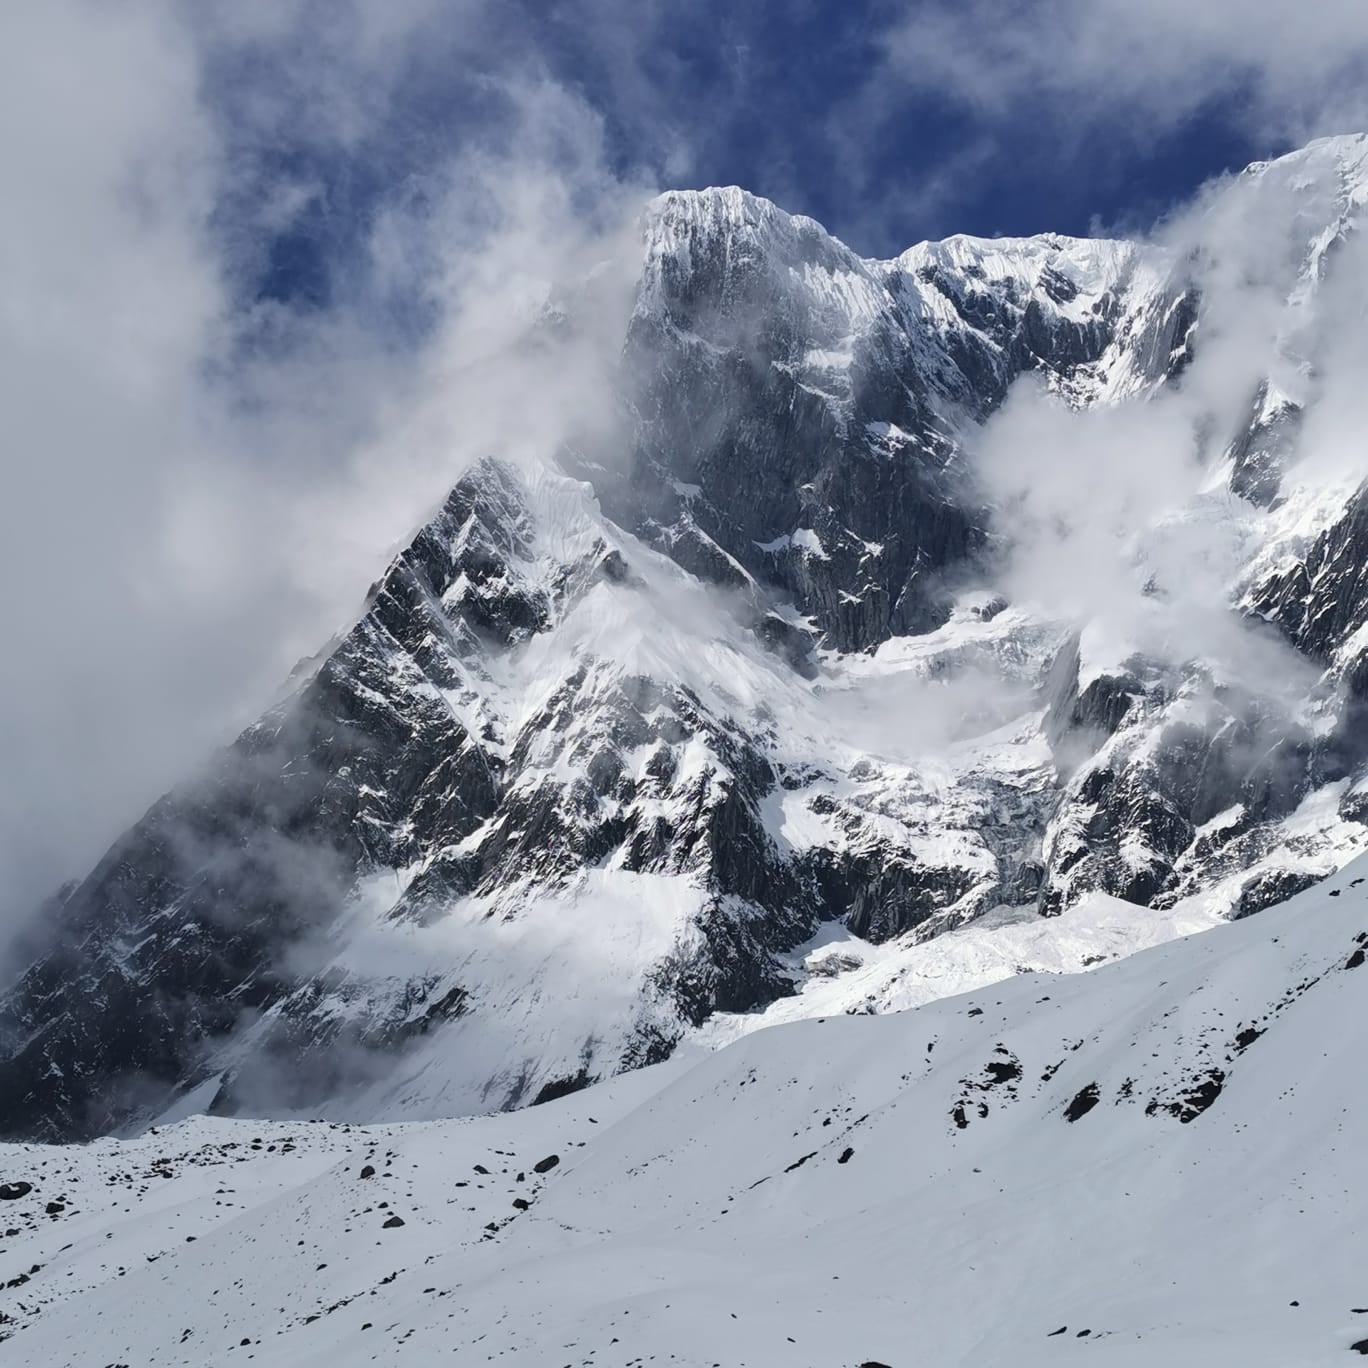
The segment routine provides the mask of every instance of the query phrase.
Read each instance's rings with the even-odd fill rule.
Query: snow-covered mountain
[[[127,833],[85,880],[55,899],[0,1009],[0,1132],[30,1139],[95,1135],[178,1108],[375,1121],[465,1114],[532,1103],[784,1016],[894,1008],[1032,968],[1072,969],[1275,903],[1327,876],[1368,843],[1368,486],[1334,378],[1354,326],[1359,220],[1368,191],[1368,138],[1339,138],[1247,172],[1211,198],[1191,235],[1147,243],[1044,238],[920,244],[892,261],[864,261],[816,225],[736,189],[666,194],[644,214],[640,267],[614,395],[620,440],[569,438],[552,466],[480,461],[375,584],[359,621],[298,672],[282,702]],[[1129,585],[1126,611],[1061,612],[1018,573],[1039,514],[1034,483],[1013,491],[1016,381],[1034,379],[1061,421],[1177,422],[1190,449],[1164,501],[1150,500],[1109,552]],[[1104,425],[1063,521],[1102,521],[1115,510],[1094,495],[1120,467],[1150,485],[1150,448],[1112,442]],[[1239,324],[1249,253],[1225,248],[1257,230],[1262,332]],[[1212,587],[1193,632],[1193,583]],[[547,326],[574,331],[574,298]]]
[[[1283,906],[1081,975],[1020,974],[989,989],[885,1017],[821,1017],[755,1034],[717,1053],[693,1051],[543,1106],[491,1117],[389,1126],[190,1118],[131,1140],[62,1147],[0,1145],[0,1336],[6,1363],[57,1368],[84,1363],[330,1365],[443,1361],[632,1368],[636,1365],[897,1368],[923,1363],[1302,1366],[1337,1365],[1368,1351],[1362,1158],[1368,1139],[1360,1044],[1368,1024],[1368,859]]]

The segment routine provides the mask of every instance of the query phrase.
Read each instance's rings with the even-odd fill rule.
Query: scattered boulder
[[[1020,1062],[1004,1045],[999,1044],[994,1052],[1001,1057],[990,1060],[984,1070],[984,1080],[979,1086],[984,1089],[1006,1084],[1011,1084],[1021,1080],[1023,1073]]]
[[[1100,1098],[1098,1085],[1094,1082],[1087,1085],[1078,1092],[1066,1107],[1064,1115],[1067,1122],[1073,1123],[1089,1112],[1098,1105]]]
[[[1226,1076],[1224,1071],[1214,1067],[1207,1074],[1196,1079],[1187,1093],[1176,1102],[1169,1104],[1167,1110],[1183,1124],[1188,1124],[1212,1105],[1222,1092]]]
[[[552,1154],[542,1159],[533,1166],[533,1171],[537,1174],[542,1175],[554,1169],[560,1162],[558,1154]]]
[[[359,1172],[359,1178],[364,1179],[373,1177],[377,1171],[373,1165],[365,1164]]]
[[[529,1210],[530,1204],[526,1199],[520,1197],[514,1199],[512,1203],[513,1207],[521,1211]]]
[[[846,1164],[852,1158],[854,1151],[852,1147],[847,1147],[838,1158],[838,1164]]]
[[[405,1226],[405,1221],[397,1215],[391,1215],[383,1224],[382,1229],[389,1229]]]
[[[0,1200],[18,1200],[29,1194],[32,1190],[32,1184],[24,1181],[16,1181],[16,1182],[0,1184]]]

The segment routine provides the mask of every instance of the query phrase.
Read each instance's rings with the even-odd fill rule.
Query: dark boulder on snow
[[[1071,1123],[1075,1122],[1085,1115],[1098,1105],[1100,1098],[1099,1089],[1097,1083],[1090,1083],[1078,1092],[1070,1101],[1064,1112],[1065,1120]]]

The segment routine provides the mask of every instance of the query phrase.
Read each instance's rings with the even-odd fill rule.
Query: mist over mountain
[[[395,1122],[524,1106],[786,1017],[902,1007],[1032,968],[1069,969],[1268,907],[1332,874],[1368,843],[1368,515],[1360,389],[1368,138],[1327,139],[1216,185],[1147,239],[953,238],[867,261],[812,222],[736,188],[670,192],[649,202],[629,230],[575,245],[515,318],[471,317],[453,384],[480,396],[476,459],[374,583],[355,622],[299,667],[271,710],[161,800],[29,924],[0,999],[0,1129],[14,1138],[81,1139],[187,1111]]]

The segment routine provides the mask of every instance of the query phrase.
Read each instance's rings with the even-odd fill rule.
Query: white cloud
[[[1011,545],[1005,573],[1010,594],[1062,619],[1103,628],[1122,656],[1134,650],[1170,664],[1205,659],[1222,677],[1281,694],[1290,706],[1303,699],[1317,670],[1260,625],[1243,621],[1231,608],[1255,558],[1284,535],[1299,501],[1275,517],[1234,496],[1227,484],[1228,447],[1250,421],[1255,397],[1267,383],[1308,412],[1283,491],[1305,490],[1305,535],[1312,535],[1363,477],[1363,301],[1368,295],[1368,252],[1351,223],[1358,213],[1345,182],[1363,182],[1368,146],[1359,140],[1334,140],[1248,175],[1220,178],[1157,229],[1146,250],[1170,272],[1174,288],[1190,283],[1201,300],[1193,360],[1178,381],[1115,406],[1073,410],[1030,375],[1019,381],[980,436],[977,467]]]
[[[1310,5],[1290,5],[1280,0],[1041,0],[1037,3],[1004,5],[997,0],[941,0],[911,7],[885,36],[890,71],[914,86],[958,100],[989,119],[1028,117],[1046,101],[1067,103],[1080,131],[1099,113],[1118,120],[1118,130],[1139,142],[1177,127],[1211,101],[1230,100],[1241,106],[1257,127],[1296,140],[1364,117],[1363,77],[1368,56],[1368,9],[1356,0],[1320,0]]]
[[[243,236],[289,224],[318,190],[283,173],[244,222],[225,224],[219,212],[275,136],[284,147],[300,130],[336,149],[362,141],[433,23],[449,33],[475,5],[241,5],[200,12],[194,24],[170,0],[140,0],[113,9],[94,0],[56,0],[0,12],[0,169],[6,188],[6,231],[0,238],[0,410],[5,416],[5,495],[0,501],[0,756],[0,918],[22,915],[59,877],[84,872],[109,839],[259,710],[292,664],[349,619],[391,548],[417,524],[468,461],[514,431],[522,450],[545,447],[595,416],[585,397],[605,392],[588,377],[603,360],[597,340],[556,358],[518,345],[533,302],[556,280],[617,251],[645,191],[606,170],[599,125],[582,100],[535,70],[483,73],[504,120],[433,156],[423,195],[382,197],[362,253],[365,285],[323,312],[242,298]],[[248,56],[284,75],[252,108],[255,125],[225,127],[214,82]],[[434,326],[422,347],[400,347],[364,312],[375,296],[421,291]],[[299,47],[301,25],[318,20],[319,51]]]

